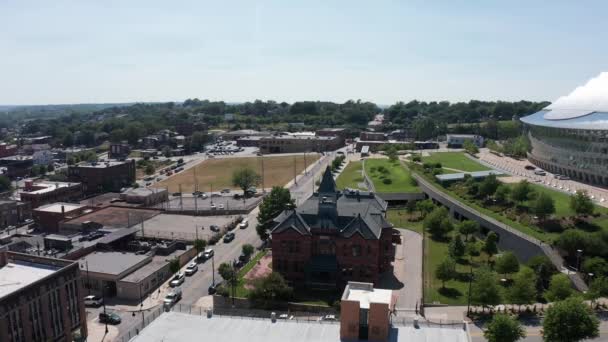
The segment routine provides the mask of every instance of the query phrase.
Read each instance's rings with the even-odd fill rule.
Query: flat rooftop
[[[369,309],[371,303],[376,303],[391,304],[392,296],[392,290],[380,289],[373,289],[372,291],[355,289],[351,289],[348,294],[346,299],[349,300],[358,301],[361,308]]]
[[[140,342],[179,342],[196,340],[205,335],[205,340],[214,341],[280,342],[288,341],[293,342],[340,342],[340,327],[339,323],[294,321],[288,320],[278,320],[273,324],[270,319],[254,319],[243,317],[235,317],[215,316],[208,318],[204,314],[200,316],[174,312],[168,312],[162,314],[131,341]],[[388,341],[392,342],[419,341],[454,342],[468,342],[468,337],[461,325],[453,328],[447,327],[427,327],[423,324],[417,329],[412,326],[398,326],[391,329]]]
[[[187,251],[184,250],[177,250],[172,253],[168,255],[164,256],[156,255],[153,257],[151,262],[147,264],[123,278],[119,280],[125,282],[137,283],[146,278],[160,269],[166,266],[172,259],[180,256]]]
[[[0,268],[0,298],[2,298],[54,273],[62,267],[37,263],[31,263],[20,261],[12,261],[1,267]]]
[[[130,227],[137,224],[140,224],[142,220],[145,221],[155,216],[162,211],[159,210],[136,209],[127,207],[108,206],[103,208],[75,218],[66,221],[66,224],[78,225],[88,221],[99,223],[105,227],[116,228],[123,228]]]
[[[58,182],[37,182],[32,185],[33,190],[29,191],[24,188],[20,193],[36,194],[40,194],[47,193],[54,191],[60,188],[66,188],[80,185],[80,183]]]
[[[34,210],[38,211],[49,212],[61,213],[63,211],[62,210],[67,213],[76,210],[86,207],[85,205],[71,203],[61,202],[55,202],[57,203],[53,203],[39,207]]]
[[[88,271],[93,272],[115,275],[119,275],[131,268],[141,263],[145,260],[150,258],[150,256],[144,255],[138,255],[134,253],[122,252],[95,252],[90,254],[89,254],[79,260],[81,269],[86,269],[87,264],[88,262]]]
[[[104,168],[118,166],[123,164],[130,163],[130,161],[105,161],[107,162],[81,163],[75,166],[77,167],[86,168]]]

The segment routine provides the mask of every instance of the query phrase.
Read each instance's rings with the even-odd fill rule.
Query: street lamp
[[[473,274],[472,262],[471,257],[469,261],[470,263],[470,267],[469,282],[468,293],[467,312],[467,316],[470,316],[470,311],[471,297],[471,293]]]
[[[580,261],[583,251],[582,249],[577,249],[577,271],[580,272]]]
[[[104,313],[105,319],[105,334],[107,335],[109,331],[108,328],[108,320],[106,310],[105,291],[107,285],[106,285],[102,283],[102,300]]]
[[[85,264],[83,266],[81,263],[81,267],[85,266],[86,267],[86,271],[87,285],[88,295],[91,295],[91,290],[89,274],[88,263],[89,262],[85,260]]]

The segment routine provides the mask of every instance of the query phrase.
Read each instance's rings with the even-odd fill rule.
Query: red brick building
[[[275,219],[276,225],[271,232],[272,244],[273,269],[281,274],[294,285],[303,285],[320,288],[342,287],[349,281],[362,281],[376,284],[382,272],[392,271],[391,263],[394,259],[394,243],[399,241],[398,234],[386,219],[387,203],[372,193],[366,192],[342,192],[337,190],[331,171],[327,168],[317,192],[294,210],[286,210]]]
[[[70,181],[83,183],[85,193],[89,194],[103,192],[119,192],[122,187],[130,187],[135,180],[136,170],[134,159],[122,162],[108,161],[104,162],[82,163],[68,168],[68,177]]]

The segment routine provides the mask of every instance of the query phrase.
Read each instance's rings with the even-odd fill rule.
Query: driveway
[[[397,298],[396,308],[398,316],[409,316],[414,315],[417,305],[420,305],[422,298],[422,236],[415,232],[404,229],[399,229],[401,236],[401,244],[396,246],[395,256],[395,260],[393,264],[393,274],[388,273],[382,274],[379,284],[379,288],[391,289],[396,292]]]

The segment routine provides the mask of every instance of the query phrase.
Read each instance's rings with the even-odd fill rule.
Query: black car
[[[216,293],[217,291],[217,285],[212,284],[212,285],[209,286],[208,290],[208,294],[211,295]]]
[[[99,315],[99,322],[102,323],[106,323],[116,325],[121,323],[121,319],[120,316],[115,313],[105,313],[101,312]]]
[[[531,165],[526,165],[523,167],[527,170],[535,170],[535,167]]]
[[[224,243],[228,243],[234,240],[235,236],[235,234],[233,233],[227,233],[224,237],[223,239]]]
[[[219,226],[215,225],[211,225],[210,228],[211,231],[215,232],[219,232],[220,230]]]

